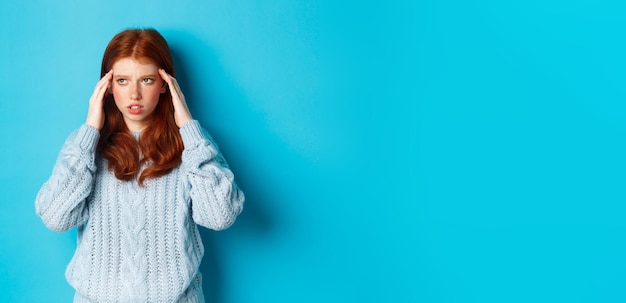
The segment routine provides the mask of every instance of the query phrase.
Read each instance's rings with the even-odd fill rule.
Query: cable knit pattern
[[[92,126],[83,125],[68,138],[60,153],[50,178],[41,188],[35,202],[36,211],[48,228],[57,231],[65,231],[78,226],[78,242],[76,251],[66,271],[66,279],[76,289],[75,302],[204,302],[201,275],[198,270],[204,251],[197,224],[219,231],[230,226],[242,209],[244,196],[234,181],[233,175],[214,141],[196,120],[191,120],[180,129],[185,148],[182,157],[182,164],[167,175],[146,181],[143,187],[134,182],[119,181],[107,168],[106,161],[97,156],[95,150],[100,133]]]

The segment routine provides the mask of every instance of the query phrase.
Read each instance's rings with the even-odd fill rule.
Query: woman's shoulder
[[[89,151],[95,151],[96,146],[98,142],[100,135],[99,131],[93,127],[86,124],[83,124],[78,128],[72,131],[67,138],[64,145],[65,147],[70,146],[76,146]]]

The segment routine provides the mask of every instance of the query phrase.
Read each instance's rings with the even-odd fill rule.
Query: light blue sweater
[[[146,180],[142,188],[134,181],[120,181],[107,168],[106,161],[95,153],[100,131],[86,124],[70,135],[62,149],[49,179],[41,188],[35,202],[36,211],[48,228],[57,231],[65,231],[78,226],[78,239],[76,251],[66,271],[66,279],[76,289],[75,302],[204,302],[199,267],[204,251],[197,224],[216,230],[224,229],[231,225],[242,209],[244,196],[234,181],[234,176],[210,136],[194,119],[180,129],[184,145],[181,164],[165,176]]]

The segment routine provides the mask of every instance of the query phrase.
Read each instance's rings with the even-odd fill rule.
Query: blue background
[[[67,135],[85,121],[89,97],[98,78],[102,52],[113,35],[128,27],[155,27],[166,37],[173,51],[179,79],[194,116],[215,136],[247,197],[246,209],[232,228],[222,232],[202,231],[207,253],[202,265],[207,302],[626,302],[625,151],[625,8],[621,1],[334,1],[190,1],[178,3],[159,0],[89,3],[78,1],[2,1],[0,14],[0,302],[69,302],[74,294],[63,275],[75,247],[75,231],[59,234],[46,229],[34,212],[34,199],[40,186],[49,177],[56,156]]]

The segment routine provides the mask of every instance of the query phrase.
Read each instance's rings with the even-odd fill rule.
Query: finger
[[[96,86],[94,94],[100,97],[108,90],[109,86],[108,81],[102,81],[100,84],[99,82],[97,86]]]
[[[113,79],[113,70],[111,69],[106,75],[105,73],[105,78],[106,86],[105,93],[113,93],[109,91],[112,87]]]
[[[180,88],[178,84],[176,79],[165,71],[164,69],[159,69],[158,71],[161,76],[165,82],[169,85],[170,89],[180,92]]]
[[[171,85],[172,79],[171,81],[172,77],[163,69],[158,69],[158,71],[163,80],[169,85]]]
[[[170,75],[167,73],[162,69],[160,69],[159,72],[164,80],[168,85],[170,90],[170,94],[172,95],[175,107],[179,103],[185,103],[185,99],[181,89],[178,84],[175,78]]]
[[[113,70],[111,70],[105,74],[100,80],[99,82],[106,82],[111,79],[113,74]]]
[[[170,94],[174,95],[174,92],[176,88],[173,84],[173,77],[167,73],[164,69],[158,69],[158,72],[166,84],[170,89]]]
[[[94,94],[95,100],[93,101],[98,101],[102,100],[104,95],[110,86],[112,77],[113,71],[111,70],[104,75],[97,84],[95,89],[94,90]]]
[[[169,82],[169,78],[171,78],[171,76],[163,69],[158,69],[158,71],[162,78],[167,82]]]
[[[107,72],[98,82],[96,85],[96,89],[100,89],[104,86],[106,88],[108,88],[110,85],[112,77],[112,72],[114,71],[110,70],[112,71]]]

